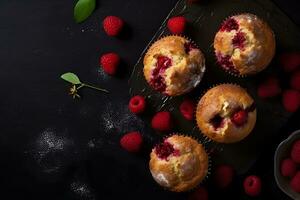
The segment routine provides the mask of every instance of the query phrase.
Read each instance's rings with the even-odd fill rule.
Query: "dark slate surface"
[[[1,64],[0,83],[1,87],[0,114],[1,123],[0,142],[0,171],[1,193],[4,199],[117,199],[121,197],[125,199],[184,199],[187,194],[173,194],[162,189],[154,183],[148,170],[148,154],[152,144],[158,139],[144,121],[130,114],[126,108],[129,97],[127,82],[133,67],[140,54],[152,37],[168,13],[175,4],[177,0],[159,0],[143,1],[134,0],[122,1],[118,0],[98,1],[97,9],[91,18],[79,26],[73,22],[72,15],[74,1],[50,0],[29,0],[25,1],[9,0],[1,0],[0,5],[0,52]],[[287,199],[277,188],[273,179],[272,165],[274,148],[290,131],[299,128],[299,113],[296,113],[282,130],[282,134],[272,139],[272,145],[267,146],[257,162],[248,172],[261,175],[264,180],[264,192],[262,198]],[[99,85],[111,91],[109,95],[95,92],[87,89],[82,92],[83,100],[75,101],[67,95],[68,84],[59,79],[59,75],[67,71],[72,71],[78,74],[82,80]],[[118,142],[121,135],[130,130],[139,130],[143,132],[147,142],[143,151],[138,155],[129,154],[120,149]],[[117,77],[106,76],[98,67],[98,56],[107,51],[116,51],[123,59],[122,70]],[[106,37],[101,27],[101,21],[107,15],[119,15],[129,24],[120,39]],[[224,193],[217,192],[208,182],[209,193],[226,195],[235,199],[247,198],[242,191],[241,183],[243,176],[236,178],[233,188]],[[299,23],[297,2],[293,4],[277,0],[278,4]]]

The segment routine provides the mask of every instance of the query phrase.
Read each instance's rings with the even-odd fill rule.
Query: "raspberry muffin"
[[[153,89],[169,96],[175,96],[183,94],[188,92],[197,86],[200,82],[202,78],[203,74],[205,70],[205,61],[204,56],[199,48],[194,45],[193,42],[183,37],[177,36],[167,36],[155,42],[149,49],[146,54],[144,58],[144,75],[147,81]]]
[[[256,15],[250,14],[242,14],[240,15],[232,16],[223,22],[220,29],[217,33],[214,40],[214,47],[217,60],[220,66],[232,74],[239,75],[241,76],[255,74],[261,71],[267,67],[271,61],[275,53],[275,38],[273,32],[266,22],[260,19]]]
[[[185,136],[178,135],[174,135],[167,138],[160,144],[155,147],[152,151],[150,155],[150,160],[149,165],[151,173],[156,182],[160,185],[172,191],[181,192],[190,190],[194,188],[207,176],[209,163],[209,159],[207,154],[203,146],[195,140],[189,137]]]
[[[207,91],[203,97],[199,101],[196,112],[196,119],[198,126],[203,134],[204,134],[209,138],[217,142],[224,143],[232,143],[237,142],[243,139],[250,134],[254,127],[256,122],[256,110],[255,106],[254,101],[244,89],[239,86],[231,84],[222,84],[211,89]]]

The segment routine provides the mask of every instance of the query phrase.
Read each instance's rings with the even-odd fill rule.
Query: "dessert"
[[[163,93],[170,96],[175,96],[183,94],[188,92],[197,86],[200,82],[202,78],[203,74],[205,70],[205,61],[204,56],[200,50],[193,43],[193,42],[183,37],[177,36],[167,36],[155,42],[149,49],[146,54],[144,58],[144,75],[147,81],[150,85],[155,90]]]
[[[239,86],[231,84],[223,84],[215,87],[207,91],[204,95],[200,100],[197,107],[196,114],[196,119],[198,126],[203,134],[209,138],[217,142],[226,143],[230,143],[237,142],[245,138],[251,132],[255,125],[256,121],[256,110],[255,106],[254,101],[244,89]]]
[[[227,71],[233,74],[241,76],[246,75],[255,74],[261,71],[267,67],[271,61],[275,53],[275,38],[273,32],[266,22],[260,19],[255,15],[247,13],[245,14],[235,15],[225,20],[222,24],[220,29],[217,33],[214,40],[214,48],[218,63]]]
[[[149,165],[151,173],[156,182],[160,185],[172,191],[179,192],[187,191],[192,189],[196,187],[200,182],[204,180],[207,175],[208,171],[209,163],[209,159],[207,154],[203,146],[195,140],[190,137],[178,135],[174,135],[167,138],[160,144],[155,147],[152,151],[150,155],[150,160]]]

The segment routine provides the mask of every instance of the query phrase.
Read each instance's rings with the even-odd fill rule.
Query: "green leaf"
[[[81,84],[81,82],[76,74],[69,72],[68,73],[62,74],[61,77],[62,79],[75,85],[80,84]]]
[[[95,8],[96,4],[96,0],[78,0],[74,8],[74,18],[77,23],[79,23],[83,21],[89,17],[91,15]]]

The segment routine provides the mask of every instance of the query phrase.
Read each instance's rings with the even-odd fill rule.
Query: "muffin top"
[[[202,77],[205,70],[205,60],[203,55],[201,51],[189,40],[183,37],[177,36],[167,36],[155,42],[149,49],[146,54],[144,58],[144,75],[148,83],[156,90],[170,96],[175,96],[180,95],[187,92],[191,90],[198,85]]]
[[[211,89],[207,91],[203,97],[200,100],[197,107],[196,116],[197,123],[200,129],[206,136],[215,141],[225,143],[231,143],[239,141],[246,137],[252,130],[254,128],[256,120],[256,110],[255,106],[254,101],[250,96],[244,89],[239,86],[231,84],[222,84]]]
[[[173,136],[166,138],[163,143],[156,146],[152,151],[150,155],[150,160],[149,165],[151,173],[156,182],[172,191],[180,192],[189,190],[195,187],[206,177],[208,170],[208,156],[203,146],[195,140],[187,136],[173,135]]]
[[[243,75],[254,74],[259,72],[266,68],[271,61],[275,53],[275,38],[273,32],[269,26],[255,15],[251,14],[243,14],[239,15],[233,16],[223,22],[220,29],[217,33],[215,37],[214,42],[215,53],[217,57],[218,62],[225,70],[229,71],[234,74]]]

